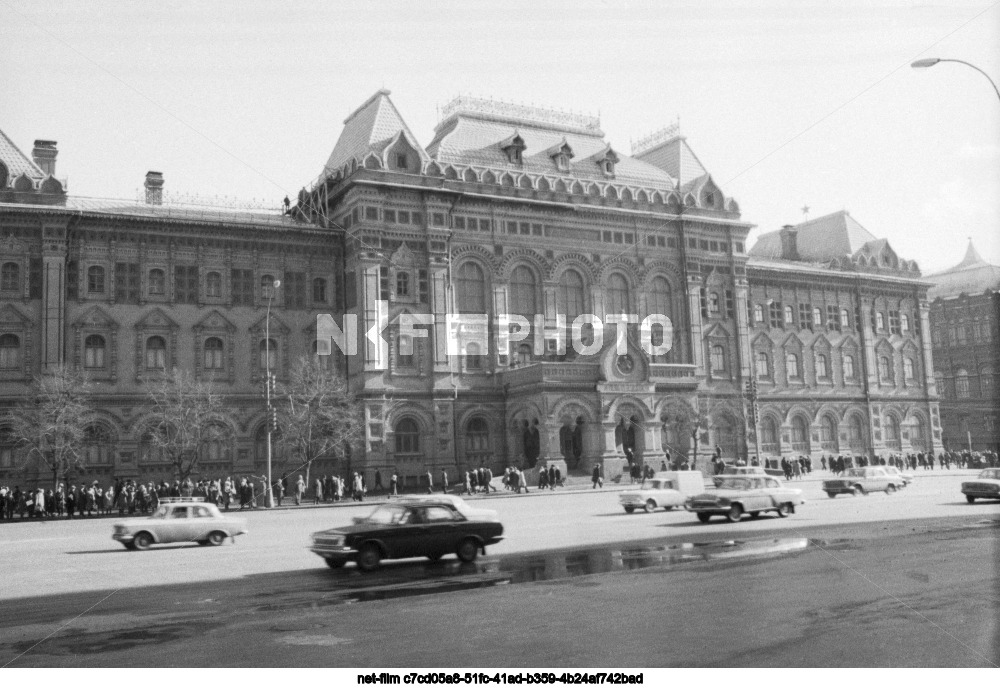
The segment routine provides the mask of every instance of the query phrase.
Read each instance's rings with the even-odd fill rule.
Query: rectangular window
[[[420,212],[411,212],[411,223],[415,225],[423,225],[423,214]]]
[[[345,274],[344,289],[345,309],[351,309],[356,307],[357,303],[357,281],[355,272],[352,271]]]
[[[344,229],[349,229],[352,225],[352,218],[349,213],[342,218],[341,224]]]
[[[677,248],[677,239],[674,237],[667,237],[667,246],[671,248]]]
[[[647,237],[647,244],[650,246],[655,246],[657,237],[651,235]]]
[[[427,304],[429,299],[429,289],[428,272],[425,268],[418,270],[418,295],[420,303]]]
[[[140,288],[139,263],[126,263],[120,262],[115,264],[115,299],[119,303],[137,304],[139,300]]]
[[[657,245],[662,248],[666,248],[666,237],[660,236],[657,237]]]
[[[521,222],[519,228],[519,233],[522,235],[530,235],[530,224],[525,222]]]
[[[623,236],[621,232],[614,232],[614,243],[617,244],[622,244],[623,242]]]
[[[537,236],[543,236],[542,224],[531,224],[532,231],[532,235]]]
[[[827,325],[829,329],[836,331],[841,331],[841,323],[839,318],[837,306],[833,305],[827,305]]]
[[[719,242],[717,241],[710,241],[710,250],[713,252],[719,252]]]
[[[233,305],[238,305],[253,306],[254,287],[253,271],[249,269],[231,269],[231,290]]]
[[[383,216],[384,222],[389,223],[396,223],[396,211],[387,209],[383,211]]]
[[[378,208],[374,207],[365,207],[365,219],[367,220],[378,221]]]
[[[613,241],[612,231],[602,231],[602,241],[609,243]]]
[[[735,242],[736,249],[736,253],[743,254],[744,252],[744,246],[743,242]]]
[[[701,314],[703,319],[708,319],[708,313],[707,294],[705,288],[701,288],[699,291],[700,303]]]
[[[43,282],[42,278],[43,262],[41,258],[33,257],[29,259],[29,298],[42,298],[42,286]]]
[[[889,325],[891,334],[901,334],[900,321],[900,316],[899,311],[889,310]]]
[[[71,261],[67,262],[66,277],[67,299],[77,299],[79,291],[79,276],[78,263],[75,261]]]
[[[809,304],[803,304],[799,303],[799,329],[811,329],[812,324]]]
[[[445,226],[445,215],[442,213],[434,213],[432,216],[432,224],[435,226],[441,227]]]
[[[709,250],[709,241],[703,239],[699,241],[700,250],[705,250],[705,251]]]
[[[351,215],[353,223],[356,223],[360,221],[360,210],[357,206],[351,210]]]
[[[688,248],[691,249],[697,249],[698,243],[697,244],[697,239],[693,238],[689,238],[688,241]]]
[[[774,301],[769,304],[768,312],[769,310],[769,325],[773,328],[780,328],[782,325],[782,307],[780,302]]]
[[[634,238],[632,234],[630,234],[626,233],[624,236],[626,244],[631,245],[634,243]]]
[[[174,267],[174,275],[175,279],[174,288],[174,298],[175,302],[193,304],[197,303],[198,295],[198,266],[190,266],[178,265]]]
[[[491,220],[487,219],[480,219],[479,222],[480,231],[488,232],[492,230],[492,225]]]
[[[383,266],[379,268],[379,297],[381,300],[388,301],[390,296],[389,283],[388,268]]]
[[[725,290],[725,300],[726,318],[732,318],[734,314],[735,308],[734,294],[732,290]]]
[[[453,216],[454,229],[465,229],[466,227],[465,218],[460,216]]]
[[[517,234],[517,222],[509,221],[507,223],[507,234]]]
[[[306,308],[306,285],[305,274],[301,272],[285,272],[284,275],[285,300],[284,304],[286,308],[302,309]]]

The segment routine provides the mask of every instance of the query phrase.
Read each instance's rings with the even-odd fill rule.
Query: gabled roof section
[[[73,322],[74,327],[90,327],[108,329],[118,329],[119,323],[115,320],[99,306],[94,305]]]
[[[134,326],[136,330],[175,330],[179,328],[178,324],[167,315],[165,311],[158,307],[148,313],[139,321]]]
[[[695,180],[709,173],[688,144],[685,137],[676,135],[664,142],[634,156],[635,158],[658,168],[679,181],[680,186],[684,187]]]
[[[952,268],[941,272],[926,276],[925,279],[935,285],[929,291],[929,298],[947,298],[957,296],[962,293],[975,294],[1000,290],[1000,266],[993,265],[986,262],[978,253],[970,239],[963,261]]]
[[[8,173],[8,183],[12,183],[14,179],[23,174],[32,179],[40,181],[46,176],[38,166],[16,146],[10,138],[0,129],[0,160],[6,168]]]
[[[352,160],[362,161],[368,153],[374,152],[380,156],[385,148],[401,133],[420,156],[422,164],[430,159],[410,130],[389,97],[390,91],[382,88],[344,120],[344,128],[325,166],[327,172],[332,172]]]
[[[795,225],[797,232],[797,249],[799,257],[805,261],[824,262],[847,255],[853,256],[863,247],[870,242],[878,242],[877,238],[852,218],[847,211],[843,210]],[[782,258],[782,245],[779,230],[760,235],[748,255],[768,258]]]

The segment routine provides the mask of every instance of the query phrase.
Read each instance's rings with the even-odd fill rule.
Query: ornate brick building
[[[121,477],[168,478],[171,472],[144,440],[150,418],[142,385],[173,366],[189,369],[200,379],[213,381],[226,400],[226,439],[207,448],[201,464],[202,475],[261,474],[266,458],[263,371],[269,353],[272,372],[283,377],[297,357],[312,352],[317,312],[329,312],[336,304],[340,244],[322,230],[292,220],[280,212],[250,212],[164,203],[162,174],[150,172],[146,180],[147,199],[135,203],[72,198],[55,175],[56,143],[38,140],[30,160],[0,132],[0,482],[32,481],[37,465],[21,471],[9,433],[2,423],[3,410],[21,401],[34,374],[62,363],[84,369],[95,384],[98,420],[90,429],[82,479]],[[275,278],[285,282],[274,294],[269,328],[265,328],[266,289]],[[264,345],[264,330],[270,329],[271,346]]]
[[[997,432],[1000,401],[996,383],[1000,356],[1000,267],[988,264],[979,255],[970,241],[964,259],[953,268],[926,277],[934,285],[930,291],[932,334],[935,367],[934,372],[940,396],[945,445],[949,450],[970,449],[976,451],[1000,449]]]

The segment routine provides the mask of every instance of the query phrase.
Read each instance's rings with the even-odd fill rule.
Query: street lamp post
[[[270,371],[270,346],[269,323],[271,305],[275,290],[281,286],[280,280],[274,280],[273,284],[268,288],[268,302],[265,323],[265,390],[267,405],[267,475],[266,508],[274,508],[272,473],[272,427],[275,416],[271,401],[271,391],[273,383],[272,375]]]
[[[1000,98],[1000,90],[997,85],[987,73],[978,67],[968,62],[962,60],[946,58],[926,58],[912,62],[911,67],[916,69],[923,68],[929,68],[941,62],[953,62],[963,64],[972,68],[979,72],[990,81],[999,100]]]

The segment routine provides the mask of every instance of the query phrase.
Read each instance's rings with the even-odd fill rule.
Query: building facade
[[[930,291],[934,372],[940,397],[945,447],[950,450],[1000,451],[997,431],[1000,412],[1000,396],[996,386],[1000,354],[1000,267],[988,264],[983,260],[970,242],[964,259],[953,268],[926,277],[934,285]]]

